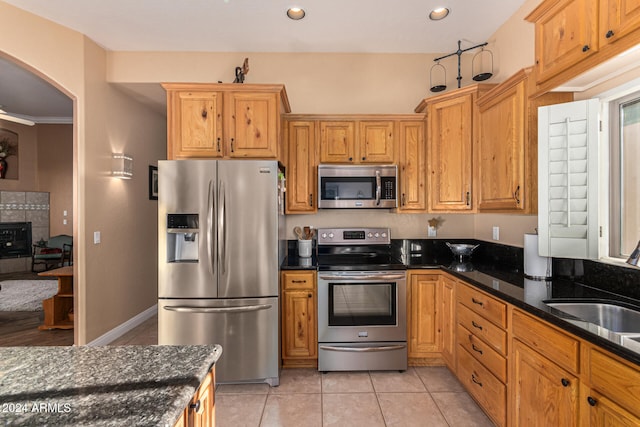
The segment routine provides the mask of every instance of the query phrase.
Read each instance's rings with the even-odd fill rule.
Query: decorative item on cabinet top
[[[473,57],[472,64],[473,81],[483,81],[489,79],[493,74],[493,57],[492,53],[484,48],[488,43],[481,43],[468,48],[462,49],[460,40],[458,40],[458,49],[451,53],[434,59],[435,65],[433,65],[430,71],[430,88],[431,92],[439,92],[446,89],[446,69],[440,63],[441,60],[452,56],[457,55],[457,88],[461,88],[461,57],[462,53],[479,48],[483,49]],[[442,69],[443,80],[436,80],[436,84],[433,81],[434,70],[439,73]],[[485,68],[488,64],[491,68]]]

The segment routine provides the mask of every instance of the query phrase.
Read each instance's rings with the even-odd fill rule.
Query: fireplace
[[[11,258],[30,257],[32,253],[32,233],[31,222],[4,222],[0,224],[0,259]]]

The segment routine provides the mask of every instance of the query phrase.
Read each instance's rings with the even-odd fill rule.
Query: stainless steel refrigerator
[[[266,382],[273,386],[279,385],[279,266],[285,254],[286,245],[283,216],[283,181],[276,161],[230,160],[180,160],[176,161],[160,161],[158,167],[158,269],[158,336],[160,345],[222,344],[223,354],[216,367],[216,380],[223,383],[248,382]]]

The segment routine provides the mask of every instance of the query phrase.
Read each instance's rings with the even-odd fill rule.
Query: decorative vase
[[[7,167],[7,162],[4,158],[0,158],[0,179],[4,179],[6,175]]]

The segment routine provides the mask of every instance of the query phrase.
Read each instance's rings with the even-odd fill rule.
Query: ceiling
[[[107,50],[118,51],[269,52],[419,53],[448,53],[457,50],[457,40],[463,40],[462,49],[486,41],[526,0],[359,0],[191,0],[187,2],[175,0],[1,0],[84,34]],[[39,123],[49,116],[53,121],[72,116],[72,101],[45,82],[0,57],[0,105],[9,112],[25,115]],[[449,7],[451,14],[443,21],[430,21],[427,14],[437,6]],[[306,12],[305,18],[299,21],[287,19],[286,10],[292,6],[302,7]]]

